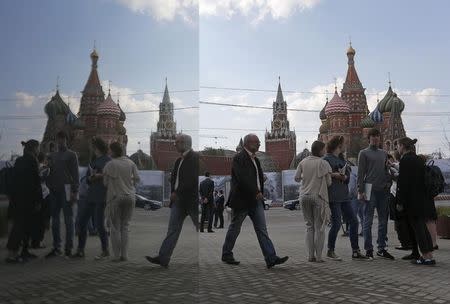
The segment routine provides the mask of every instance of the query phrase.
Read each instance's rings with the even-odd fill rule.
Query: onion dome
[[[392,90],[391,86],[389,86],[389,88],[386,94],[379,104],[379,109],[381,113],[391,112],[392,111],[392,107],[394,100],[398,102],[399,102],[399,111],[401,112],[404,110],[405,106],[404,102],[398,97],[396,93]]]
[[[319,129],[319,132],[322,133],[327,133],[329,128],[329,124],[328,121],[324,121],[326,122],[323,122]]]
[[[327,98],[325,106],[324,106],[320,112],[319,116],[321,120],[325,120],[327,118],[325,112],[325,110],[328,104],[328,98]]]
[[[120,111],[119,120],[119,121],[124,122],[126,120],[126,116],[124,112],[120,106],[120,104],[118,101],[117,105]]]
[[[374,123],[381,123],[383,120],[383,116],[380,110],[379,109],[381,101],[376,107],[369,115],[369,116]]]
[[[59,90],[57,90],[56,93],[46,105],[45,104],[44,110],[46,114],[50,117],[54,118],[57,115],[67,115],[70,111],[70,110],[68,106],[62,99],[59,93]]]
[[[375,127],[375,123],[372,119],[371,116],[368,116],[364,118],[361,122],[361,127],[364,128],[371,128]]]
[[[109,93],[105,101],[101,103],[100,104],[97,109],[97,115],[108,115],[116,117],[118,119],[120,115],[120,109],[116,103],[113,100],[110,93]]]
[[[336,89],[335,88],[335,93],[333,97],[328,104],[325,109],[325,113],[328,118],[331,113],[331,115],[340,113],[344,113],[346,114],[350,112],[350,108],[348,104],[339,96]]]
[[[356,53],[351,44],[350,42],[349,48],[347,50],[347,55],[351,54],[354,55],[356,54],[354,53]]]

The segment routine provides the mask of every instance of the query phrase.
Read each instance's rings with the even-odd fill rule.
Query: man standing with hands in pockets
[[[377,241],[378,247],[377,256],[387,259],[393,260],[394,258],[386,249],[386,241],[388,220],[389,208],[388,199],[390,185],[387,164],[387,153],[383,150],[379,148],[380,142],[380,131],[376,129],[370,129],[368,133],[369,147],[360,151],[358,159],[358,198],[361,202],[366,204],[363,229],[364,241],[364,247],[368,258],[373,259],[372,228],[374,213],[376,208],[378,216],[378,236]]]
[[[272,242],[269,237],[267,230],[264,211],[264,198],[263,194],[264,188],[264,177],[259,160],[255,154],[259,149],[260,143],[259,138],[254,134],[247,134],[244,139],[244,149],[233,158],[231,177],[230,206],[233,210],[231,223],[229,227],[223,247],[222,256],[222,261],[228,264],[237,265],[241,262],[234,259],[233,250],[236,240],[239,235],[243,221],[248,215],[252,221],[267,267],[271,268],[276,265],[285,263],[289,258],[286,256],[282,258],[277,256]]]

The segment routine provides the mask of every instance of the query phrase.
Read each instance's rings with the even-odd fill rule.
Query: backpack
[[[434,161],[432,160],[426,164],[425,171],[425,184],[427,193],[433,198],[444,191],[445,184],[445,180],[443,175],[442,172],[438,166],[434,165]]]
[[[7,164],[4,168],[0,169],[0,194],[10,195],[12,193],[13,185],[13,166]]]

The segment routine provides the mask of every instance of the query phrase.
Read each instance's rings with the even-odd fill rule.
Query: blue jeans
[[[239,235],[243,221],[248,215],[252,221],[258,240],[261,249],[267,265],[275,261],[277,257],[273,244],[268,235],[266,224],[263,204],[262,202],[258,202],[255,207],[247,209],[233,209],[231,224],[229,226],[223,247],[222,256],[225,257],[233,257],[233,250],[236,240]]]
[[[178,200],[171,205],[170,216],[167,235],[163,242],[159,251],[159,256],[161,265],[168,265],[173,252],[177,243],[185,218],[189,215],[198,231],[198,211],[197,206],[189,208],[184,207]]]
[[[75,218],[75,230],[76,234],[80,234],[80,217],[82,212],[81,211],[87,203],[86,199],[80,199],[77,203],[77,214]],[[87,229],[90,234],[93,234],[97,232],[96,222],[95,224],[94,221],[94,213],[92,213],[92,215],[89,219],[87,223]]]
[[[66,194],[64,190],[60,191],[51,191],[49,196],[50,200],[51,212],[52,226],[53,244],[53,248],[57,249],[61,249],[60,223],[60,217],[61,209],[63,210],[65,227],[66,232],[65,245],[65,250],[71,250],[73,247],[74,229],[73,210],[73,206],[66,199]]]
[[[88,225],[93,216],[95,217],[95,221],[97,230],[100,238],[102,250],[104,251],[108,250],[108,238],[104,223],[105,219],[105,214],[106,202],[86,202],[79,207],[77,218],[79,214],[78,246],[78,250],[84,251],[86,243],[87,235]]]
[[[360,201],[356,199],[353,199],[351,202],[355,215],[357,215],[358,218],[359,216],[359,222],[361,226],[361,232],[362,234],[364,224],[364,220],[365,204]]]
[[[372,227],[375,208],[377,210],[378,218],[378,235],[377,240],[378,250],[384,250],[386,246],[387,229],[389,210],[388,195],[388,191],[380,191],[372,190],[371,197],[370,201],[365,202],[364,227],[363,226],[364,244],[364,249],[367,251],[373,251],[372,238]]]
[[[349,226],[349,234],[351,245],[353,251],[359,250],[358,241],[358,221],[353,209],[350,200],[345,202],[331,202],[329,203],[331,211],[331,221],[332,225],[328,235],[328,249],[334,252],[337,236],[342,224],[342,214],[344,217],[348,222]]]

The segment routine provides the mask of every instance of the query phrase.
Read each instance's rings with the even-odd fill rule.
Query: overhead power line
[[[221,90],[236,91],[259,92],[269,92],[271,93],[278,91],[274,89],[267,89],[249,88],[229,87],[207,86],[200,86],[200,89]],[[284,90],[283,88],[283,93],[307,94],[316,95],[327,95],[332,94],[329,92],[306,91],[296,90]],[[420,94],[402,93],[401,96],[407,96],[428,97],[450,97],[450,94]],[[376,96],[380,93],[365,93],[365,95],[372,95]]]

